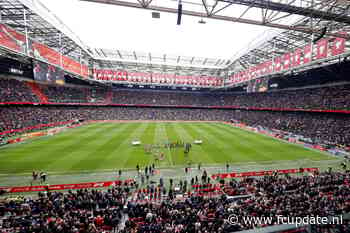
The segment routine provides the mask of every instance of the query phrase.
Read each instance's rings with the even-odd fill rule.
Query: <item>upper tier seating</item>
[[[44,93],[48,98],[49,102],[68,103],[84,103],[88,102],[87,99],[87,92],[85,88],[74,87],[62,86],[52,86],[40,85],[41,88]]]
[[[322,110],[350,110],[350,84],[344,85],[293,90],[278,91],[262,93],[244,93],[238,94],[216,93],[199,93],[159,91],[121,90],[116,90],[112,92],[108,89],[96,88],[89,88],[66,86],[57,86],[39,85],[43,94],[47,96],[49,102],[62,103],[106,103],[110,101],[115,104],[167,105],[204,106],[230,106],[248,108],[261,108],[302,109],[311,110],[315,109]],[[23,82],[12,79],[0,79],[1,102],[16,101],[21,101],[38,102],[38,98],[32,92]]]
[[[12,79],[0,78],[0,102],[38,102],[38,98],[36,96],[30,89],[26,84],[26,83],[27,82],[14,79]]]

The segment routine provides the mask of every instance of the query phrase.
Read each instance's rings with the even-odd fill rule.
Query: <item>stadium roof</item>
[[[79,60],[83,50],[87,50],[88,48],[75,33],[70,30],[62,21],[48,10],[40,1],[22,0],[0,0],[0,22],[4,23],[18,31],[24,33],[28,32],[28,36],[57,50],[78,60]],[[87,54],[82,54],[86,57]]]
[[[2,0],[0,4],[1,8],[1,21],[21,31],[28,30],[28,35],[70,56],[84,60],[92,59],[95,67],[157,72],[173,72],[177,73],[225,76],[230,73],[261,62],[306,44],[312,40],[311,33],[317,38],[325,28],[327,36],[339,35],[338,31],[349,31],[350,20],[349,13],[349,5],[347,1],[335,0],[183,0],[183,16],[181,25],[176,25],[176,17],[178,5],[178,0],[126,0],[122,1],[114,0],[62,0],[58,1],[44,0]],[[151,19],[151,11],[160,12],[160,19]],[[197,21],[208,22],[202,25]],[[103,39],[98,42],[97,38]]]
[[[105,62],[113,61],[118,66],[118,62],[125,64],[136,63],[135,70],[148,70],[169,71],[170,66],[172,71],[189,68],[192,72],[223,69],[232,62],[231,57],[241,48],[247,46],[248,42],[252,40],[267,29],[256,25],[248,25],[209,19],[202,19],[192,16],[183,15],[181,25],[176,25],[177,14],[160,12],[160,19],[153,19],[150,11],[117,5],[110,5],[78,1],[64,0],[60,1],[40,0],[78,35],[91,49],[95,58]],[[204,15],[204,9],[201,1],[200,0],[183,1],[184,10],[203,10]],[[150,5],[155,4],[166,7],[177,7],[177,2],[172,0],[150,1]],[[138,0],[126,2],[139,4]],[[217,7],[222,7],[220,2]],[[240,11],[236,8],[233,12]]]

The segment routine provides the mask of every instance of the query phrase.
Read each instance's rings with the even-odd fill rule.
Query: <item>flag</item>
[[[340,37],[336,38],[335,38],[332,45],[331,50],[331,52],[333,56],[341,54],[345,52],[345,45],[346,39],[342,38],[338,38]],[[343,34],[345,34],[344,32]]]
[[[283,55],[283,69],[289,69],[290,65],[290,53],[287,53]]]
[[[294,67],[299,66],[301,62],[301,49],[297,48],[299,49],[296,49],[292,55],[293,56],[291,60],[292,60],[291,65]]]
[[[268,74],[272,72],[273,70],[273,64],[272,66],[273,63],[272,60],[266,62],[267,64],[267,68],[266,73],[268,73]]]
[[[274,60],[274,71],[281,71],[281,57],[276,57]]]
[[[326,58],[328,54],[328,40],[326,39],[322,39],[318,41],[316,45],[316,57],[317,59]]]
[[[303,64],[309,63],[310,62],[312,58],[311,49],[311,44],[308,45],[307,44],[304,48],[304,51]]]

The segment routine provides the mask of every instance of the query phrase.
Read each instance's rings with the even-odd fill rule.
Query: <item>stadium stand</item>
[[[284,90],[265,93],[247,93],[235,94],[217,93],[213,94],[193,93],[156,92],[124,91],[115,92],[113,98],[113,103],[124,104],[140,104],[163,105],[179,105],[202,106],[234,106],[238,107],[277,108],[315,109],[330,110],[350,110],[350,85],[343,85],[341,86],[336,86],[290,90]]]
[[[31,92],[31,91],[26,84],[26,82],[24,81],[19,80],[11,78],[11,79],[4,78],[0,78],[0,98],[1,102],[39,102],[38,99],[35,94]]]
[[[232,189],[238,189],[248,195],[235,198],[229,198],[224,195],[217,197],[208,197],[192,194],[188,195],[180,191],[182,198],[175,198],[175,186],[179,186],[181,190],[184,183],[175,184],[167,189],[161,184],[151,184],[146,187],[146,193],[157,195],[159,189],[163,200],[157,201],[147,199],[143,196],[142,202],[130,199],[131,194],[139,192],[137,183],[115,187],[107,190],[88,190],[68,191],[67,193],[55,192],[39,193],[37,197],[27,197],[0,201],[0,226],[3,232],[64,232],[68,233],[85,232],[110,232],[116,229],[120,232],[125,233],[135,232],[146,233],[174,232],[183,233],[215,232],[228,233],[276,224],[278,216],[338,216],[350,212],[350,191],[349,186],[350,172],[325,172],[300,177],[287,175],[283,176],[274,175],[261,178],[246,178],[229,182]],[[344,220],[343,224],[318,225],[312,232],[318,233],[335,232],[350,232],[348,220]],[[271,222],[267,223],[245,222],[242,217],[259,216],[271,217]],[[234,225],[226,220],[232,215],[240,217]],[[198,181],[195,185],[208,186],[207,181]]]
[[[87,94],[84,88],[61,86],[57,86],[41,85],[40,87],[45,95],[49,97],[48,98],[49,102],[68,103],[86,103],[87,101]]]
[[[349,122],[350,118],[348,114],[339,114],[315,113],[285,112],[251,111],[235,111],[233,114],[233,118],[252,126],[262,126],[269,128],[277,129],[290,132],[314,139],[314,140],[331,142],[341,144],[350,145],[350,140],[349,135],[350,131]]]
[[[212,120],[227,121],[234,119],[252,126],[261,126],[272,129],[276,129],[290,132],[311,138],[315,141],[346,145],[350,145],[350,137],[349,116],[345,114],[318,113],[269,111],[246,111],[241,109],[250,108],[269,108],[280,110],[300,109],[305,110],[349,110],[350,102],[350,85],[342,85],[270,92],[266,93],[227,94],[197,93],[183,93],[164,91],[145,91],[125,90],[113,91],[102,88],[90,88],[70,86],[57,86],[38,84],[38,89],[51,103],[105,103],[109,100],[116,104],[163,106],[211,107],[209,106],[238,108],[242,110],[220,110],[161,108],[121,108],[105,107],[101,108],[85,107],[74,108],[70,107],[57,108],[53,107],[17,107],[1,108],[0,132],[34,126],[34,125],[52,123],[74,119],[99,120]],[[0,85],[2,102],[26,102],[39,103],[42,97],[31,90],[24,80],[1,78]]]
[[[202,197],[193,196],[183,201],[172,203],[161,203],[160,205],[142,204],[136,204],[129,203],[128,208],[128,214],[130,218],[126,224],[126,232],[130,231],[134,227],[138,227],[140,232],[232,232],[250,229],[263,226],[256,223],[248,223],[243,220],[242,216],[274,216],[272,222],[277,222],[277,215],[298,216],[305,216],[318,214],[320,216],[338,215],[349,211],[349,187],[348,185],[349,173],[324,173],[315,176],[293,177],[288,176],[284,177],[271,176],[260,179],[253,178],[249,178],[239,181],[233,186],[236,188],[240,186],[252,195],[247,198],[240,198],[233,200],[227,199],[224,197],[215,199],[211,198],[207,199]],[[229,224],[226,220],[230,215],[239,216],[241,220],[234,224]],[[349,228],[349,226],[341,225],[338,230],[346,232]],[[328,226],[328,228],[337,228],[334,226]]]
[[[87,98],[88,102],[93,103],[111,103],[112,93],[112,92],[105,88],[86,88],[85,90],[87,93]]]
[[[305,88],[293,90],[285,90],[273,91],[265,93],[195,93],[184,93],[165,91],[150,91],[128,90],[121,90],[111,91],[107,89],[99,88],[89,88],[70,86],[57,86],[40,84],[39,86],[43,95],[47,96],[49,102],[60,103],[103,103],[111,101],[115,104],[147,105],[192,106],[206,107],[211,106],[227,106],[239,108],[263,108],[286,109],[321,110],[350,110],[350,84],[312,88]],[[1,84],[2,102],[12,101],[25,102],[39,102],[35,94],[20,81],[12,79],[3,79],[0,83]]]
[[[110,231],[116,228],[122,216],[123,205],[130,191],[129,186],[123,187],[116,187],[107,191],[85,190],[80,190],[76,192],[69,191],[68,193],[57,192],[44,194],[40,192],[37,198],[25,198],[21,200],[11,201],[7,201],[0,203],[0,215],[2,219],[2,232],[70,232],[101,232],[102,229]]]
[[[0,233],[232,233],[350,233],[350,65],[349,4],[345,0],[329,1],[278,1],[274,0],[216,1],[115,1],[95,0],[73,1],[47,1],[1,0],[0,8]],[[152,18],[162,18],[162,24],[154,23],[144,28],[142,14],[132,14],[138,8],[152,11]],[[290,224],[289,220],[312,217],[336,218],[336,222],[298,224]],[[169,24],[165,29],[156,28],[166,22],[168,13],[178,13],[176,32],[181,38],[175,37]],[[181,30],[181,16],[188,18],[198,17],[201,29],[192,24],[190,30]],[[128,20],[139,23],[139,29],[129,25]],[[167,54],[167,44],[174,51],[179,54]],[[189,54],[192,48],[206,53]],[[140,42],[137,47],[124,42]],[[203,30],[207,21],[212,27]],[[103,16],[113,16],[115,20],[108,20]],[[234,22],[230,29],[224,24]],[[127,40],[112,40],[122,36]],[[133,7],[132,11],[120,7]],[[158,52],[152,51],[155,43]]]
[[[70,120],[74,119],[95,120],[190,120],[194,121],[198,120],[209,121],[229,121],[233,119],[237,120],[251,126],[261,126],[272,129],[276,129],[286,131],[311,138],[316,141],[346,145],[350,145],[350,125],[348,124],[350,117],[348,114],[319,113],[297,112],[254,111],[238,110],[202,109],[176,108],[147,108],[125,107],[61,107],[17,107],[0,108],[0,132],[14,129],[18,129],[36,125]]]
[[[40,101],[40,103],[45,103],[49,102],[48,98],[42,91],[39,84],[35,82],[27,82],[27,86],[31,88],[32,92],[37,96]]]

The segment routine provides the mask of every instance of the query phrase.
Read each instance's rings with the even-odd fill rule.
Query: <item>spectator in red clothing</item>
[[[97,226],[102,226],[104,222],[103,216],[102,218],[99,214],[95,219],[95,221],[94,221]]]

